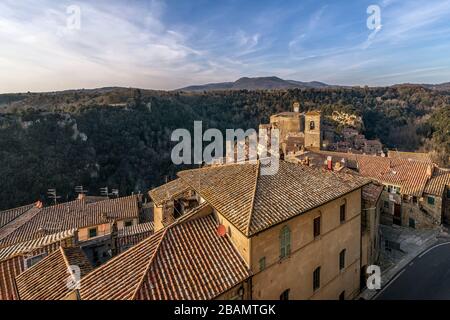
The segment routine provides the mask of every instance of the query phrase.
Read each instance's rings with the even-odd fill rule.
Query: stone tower
[[[310,111],[305,114],[305,128],[304,132],[305,134],[305,148],[320,149],[322,146],[321,122],[321,111]]]

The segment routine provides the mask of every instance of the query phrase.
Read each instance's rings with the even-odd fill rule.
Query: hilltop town
[[[393,235],[408,231],[446,237],[450,220],[450,171],[437,166],[427,153],[413,153],[388,150],[377,140],[368,140],[354,128],[344,128],[341,135],[330,134],[320,110],[300,111],[300,103],[294,102],[291,110],[272,115],[268,124],[260,124],[259,129],[278,129],[280,133],[279,168],[273,176],[260,174],[265,165],[261,160],[245,161],[238,163],[205,165],[200,168],[180,170],[174,179],[143,193],[124,197],[106,195],[101,197],[87,195],[81,190],[76,200],[46,206],[42,201],[0,212],[0,300],[52,299],[57,300],[159,300],[204,299],[262,300],[267,299],[356,299],[370,296],[372,291],[367,287],[372,267],[379,264],[385,272],[387,263],[395,265],[392,252],[415,254],[413,249],[393,240]]]

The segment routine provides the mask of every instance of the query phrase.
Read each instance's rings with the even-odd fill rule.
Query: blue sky
[[[323,81],[331,84],[352,85],[387,85],[406,82],[421,83],[437,83],[450,81],[450,0],[382,0],[378,1],[348,0],[323,1],[311,0],[282,1],[250,0],[201,0],[69,1],[43,0],[39,1],[27,0],[1,0],[0,8],[0,92],[42,91],[109,86],[119,86],[161,89],[175,89],[186,85],[212,82],[233,81],[242,76],[272,76],[303,81]],[[380,8],[381,26],[375,30],[367,28],[367,9],[372,4]],[[79,16],[73,9],[79,8]]]

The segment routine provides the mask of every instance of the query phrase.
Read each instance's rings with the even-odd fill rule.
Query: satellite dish
[[[218,236],[222,237],[226,235],[226,229],[224,225],[220,224],[217,229],[217,232]]]

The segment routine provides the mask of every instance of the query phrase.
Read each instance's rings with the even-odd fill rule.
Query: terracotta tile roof
[[[377,202],[384,188],[384,186],[379,184],[373,183],[369,183],[371,184],[365,185],[362,189],[362,199],[371,205],[375,205]]]
[[[152,222],[148,222],[144,223],[141,223],[118,230],[118,236],[121,237],[132,236],[137,234],[146,233],[153,233],[154,227],[154,223]]]
[[[178,175],[180,177],[195,190],[209,203],[217,210],[223,214],[240,230],[245,232],[248,227],[249,222],[249,218],[251,214],[257,179],[259,172],[258,164],[233,164],[217,166],[179,172]]]
[[[4,246],[3,240],[7,238],[12,234],[19,228],[23,226],[34,218],[41,210],[40,208],[36,207],[32,207],[4,226],[0,229],[0,247]]]
[[[411,152],[404,152],[393,150],[388,150],[387,156],[390,158],[399,158],[408,160],[409,159],[417,161],[425,162],[431,164],[432,162],[431,157],[429,153]]]
[[[118,236],[116,242],[117,248],[119,253],[124,251],[135,245],[143,240],[147,238],[154,233],[154,226],[153,222],[147,222],[143,223],[118,230]]]
[[[50,245],[50,244],[59,242],[66,239],[71,238],[75,236],[75,229],[71,229],[49,235],[39,238],[19,243],[6,247],[0,249],[0,261],[8,259],[15,256],[30,252],[37,249]]]
[[[63,248],[61,247],[40,261],[35,265],[22,273],[16,277],[16,285],[20,300],[57,300],[63,298],[73,290],[68,286],[71,275],[69,266],[77,265],[80,269],[80,276],[82,277],[92,270],[92,267],[81,249],[76,247],[70,248]],[[74,282],[77,280],[74,278]]]
[[[432,178],[428,181],[424,190],[424,193],[430,194],[438,196],[442,196],[444,192],[446,185],[449,189],[450,187],[450,170],[447,170],[439,168],[435,168],[433,174]]]
[[[184,183],[181,179],[176,179],[161,186],[153,189],[149,193],[150,197],[156,205],[160,205],[165,202],[172,199],[178,195],[189,190],[189,186]]]
[[[82,280],[80,292],[82,300],[123,299],[153,300],[170,299],[211,299],[236,285],[249,277],[250,273],[246,264],[227,236],[221,237],[217,236],[217,224],[212,214],[197,218],[193,215],[190,219],[178,221],[164,229],[160,230],[145,240],[116,257],[91,273]]]
[[[395,185],[400,187],[400,193],[415,196],[421,196],[428,180],[427,173],[427,169],[430,164],[424,162],[399,158],[391,158],[376,156],[334,152],[326,151],[316,151],[315,153],[325,156],[332,156],[334,162],[339,161],[343,158],[352,161],[356,161],[359,173],[363,176],[371,178],[382,183]],[[314,153],[310,153],[312,157]]]
[[[357,189],[371,181],[362,177],[319,170],[301,165],[280,161],[278,173],[271,175],[260,175],[259,162],[255,164],[246,163],[228,165],[183,171],[178,174],[181,178],[195,190],[213,207],[223,215],[237,228],[246,235],[250,236],[281,222],[317,207]]]
[[[43,208],[36,212],[22,223],[17,223],[25,214],[14,220],[9,224],[0,230],[0,247],[39,238],[46,235],[76,228],[82,228],[102,224],[109,223],[116,220],[138,217],[139,213],[138,199],[136,195],[131,196],[88,203],[83,200],[77,200],[48,207]],[[2,235],[2,230],[9,227],[11,232]],[[26,212],[27,216],[34,208]]]
[[[32,205],[28,205],[16,208],[3,211],[0,211],[0,228],[1,228],[27,211],[33,207],[34,207],[34,204],[30,204]]]

